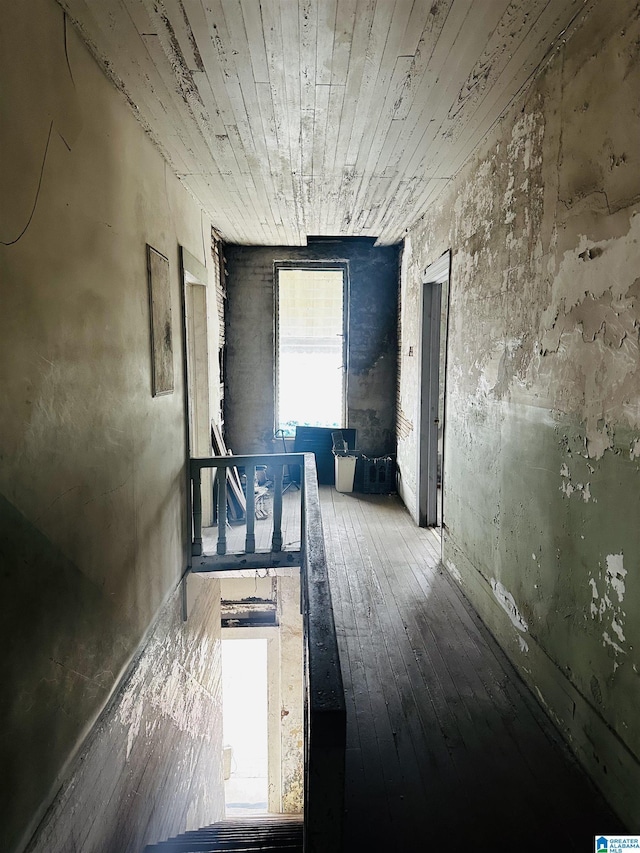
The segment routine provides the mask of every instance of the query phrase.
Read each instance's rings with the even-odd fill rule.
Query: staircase
[[[146,846],[144,853],[217,853],[221,851],[233,851],[237,853],[253,853],[253,851],[286,851],[290,853],[303,853],[303,825],[302,816],[270,815],[261,817],[227,819],[203,828],[188,832],[163,842]]]

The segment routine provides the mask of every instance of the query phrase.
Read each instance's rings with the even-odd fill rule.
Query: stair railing
[[[304,802],[304,853],[337,853],[341,852],[344,802],[346,731],[346,711],[324,541],[315,459],[312,453],[283,454],[195,458],[191,460],[192,500],[192,572],[205,572],[286,566],[301,566],[301,602],[304,630],[304,678],[305,700],[304,766],[305,779]],[[245,548],[239,553],[227,554],[226,527],[227,517],[226,468],[244,467],[248,483],[254,484],[256,466],[266,466],[274,471],[273,526],[270,551],[255,551],[253,488],[247,489]],[[285,466],[301,468],[300,550],[283,550],[282,521],[283,471]],[[203,554],[202,530],[201,471],[204,467],[217,469],[218,493],[218,536],[215,555]]]
[[[303,453],[234,456],[191,458],[192,502],[192,572],[206,572],[230,569],[272,568],[301,565],[301,550],[283,550],[282,517],[284,468],[291,469],[297,465],[303,471],[305,462]],[[228,508],[227,504],[228,468],[244,468],[247,484],[254,484],[257,467],[267,467],[273,471],[273,524],[270,550],[256,552],[255,529],[255,496],[253,488],[246,488],[246,531],[244,549],[228,554],[227,534]],[[212,468],[216,470],[218,531],[216,554],[203,555],[202,532],[202,516],[201,471],[206,468]],[[301,527],[305,524],[301,513]],[[298,539],[302,543],[302,530]]]
[[[346,709],[324,541],[315,459],[313,454],[305,453],[303,485],[302,594],[305,648],[305,784],[304,853],[339,853],[342,849],[345,773],[346,727]]]

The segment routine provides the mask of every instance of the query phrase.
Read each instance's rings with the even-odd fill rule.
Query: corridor
[[[323,486],[321,496],[324,529],[347,706],[347,726],[345,851],[499,850],[522,851],[550,849],[584,851],[592,849],[594,834],[622,832],[621,826],[560,741],[543,712],[458,589],[439,565],[440,540],[437,531],[418,528],[396,497],[344,494]]]
[[[290,272],[342,271],[342,320],[318,337],[341,358],[341,426],[354,431],[356,451],[370,459],[395,457],[397,498],[322,493],[348,713],[346,850],[593,850],[594,833],[640,832],[640,56],[640,0],[36,0],[3,4],[1,36],[0,205],[0,581],[3,592],[0,757],[7,792],[0,807],[1,853],[128,853],[225,817],[221,632],[236,616],[221,578],[195,576],[191,463],[225,447],[239,456],[281,453],[281,285]],[[438,537],[413,525],[439,469],[424,464],[442,436],[446,575],[438,571]],[[304,562],[309,550],[285,500],[283,540],[266,562]],[[243,612],[276,623],[278,600],[260,556],[250,558],[265,598]],[[260,492],[255,548],[270,549],[274,509]],[[304,733],[287,703],[273,702],[275,721]],[[224,551],[225,536],[208,527],[205,557]],[[204,475],[202,523],[214,520],[212,489]],[[319,560],[321,602],[313,611],[328,616],[326,566]],[[242,517],[241,484],[235,481],[234,522]],[[291,395],[318,391],[306,374]],[[245,531],[227,530],[229,551]]]

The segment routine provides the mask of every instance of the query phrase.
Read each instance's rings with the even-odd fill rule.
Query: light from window
[[[278,426],[287,435],[293,435],[297,425],[341,428],[343,417],[343,301],[344,275],[342,269],[279,269],[278,274]]]

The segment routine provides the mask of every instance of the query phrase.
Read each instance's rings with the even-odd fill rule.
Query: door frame
[[[210,435],[211,419],[209,388],[209,354],[207,293],[208,275],[207,268],[182,246],[180,246],[181,310],[182,332],[183,391],[184,407],[186,488],[186,499],[187,515],[185,524],[187,548],[187,569],[192,563],[190,546],[192,535],[191,527],[192,503],[190,468],[190,461],[192,454],[193,438],[192,434],[193,406],[191,399],[190,343],[189,320],[189,307],[192,303],[189,297],[188,287],[200,286],[204,288],[205,301],[204,324],[204,335],[206,351],[204,362],[206,368],[204,377],[200,377],[200,383],[205,387],[204,402],[208,420],[208,429]],[[213,510],[213,497],[210,485],[211,479],[210,471],[203,471],[202,493],[203,505],[203,523],[211,523],[210,517]],[[211,442],[209,437],[207,453],[202,455],[211,455]]]
[[[221,628],[221,640],[259,640],[263,639],[267,641],[267,750],[268,754],[267,767],[268,801],[268,812],[280,813],[282,809],[282,747],[281,724],[282,693],[280,672],[281,638],[279,626],[266,626],[262,627]]]
[[[443,449],[441,465],[441,490],[443,494],[444,474],[444,411],[439,412],[440,394],[440,363],[444,361],[445,401],[446,397],[446,353],[448,317],[449,286],[443,301],[443,286],[450,283],[451,255],[450,249],[426,269],[422,281],[420,301],[420,369],[418,415],[416,520],[419,526],[437,526],[439,521],[437,492],[438,472],[438,428],[442,417]],[[445,340],[441,340],[444,314]],[[440,358],[444,346],[444,359]]]

